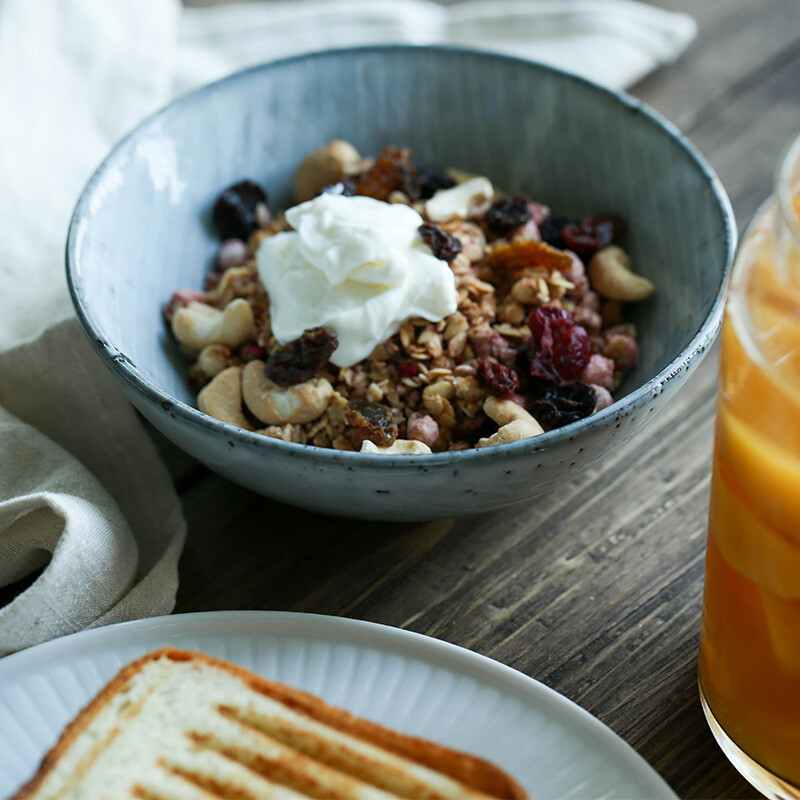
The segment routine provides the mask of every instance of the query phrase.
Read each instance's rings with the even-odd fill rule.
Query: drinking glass
[[[800,798],[800,136],[790,146],[778,172],[775,195],[761,208],[742,242],[734,267],[721,335],[721,359],[710,504],[699,666],[700,695],[709,726],[729,759],[755,787],[769,798]]]

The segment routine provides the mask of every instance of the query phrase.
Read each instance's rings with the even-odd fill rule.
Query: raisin
[[[502,364],[496,363],[486,359],[479,359],[477,367],[477,376],[488,389],[492,395],[499,397],[510,397],[516,393],[519,387],[519,377],[514,370]]]
[[[578,224],[572,223],[562,228],[562,236],[566,247],[580,256],[587,257],[606,247],[620,237],[625,230],[626,225],[623,219],[617,215],[605,214],[598,214],[584,219]]]
[[[588,384],[579,382],[562,385],[552,385],[545,390],[540,397],[532,402],[529,409],[533,415],[542,426],[548,429],[558,428],[589,416],[593,413],[597,403],[597,396],[593,387]]]
[[[589,336],[585,329],[577,325],[570,314],[557,306],[545,304],[533,311],[528,317],[527,324],[532,334],[528,347],[531,374],[561,383],[577,380],[589,360],[591,353],[591,344]]]
[[[282,387],[292,386],[308,380],[325,367],[330,357],[339,344],[335,333],[325,328],[306,329],[300,338],[283,345],[270,356],[265,366],[265,374],[267,378]]]
[[[426,200],[430,198],[438,191],[442,189],[448,189],[455,186],[455,181],[450,176],[443,172],[438,170],[428,170],[418,172],[418,195],[419,199]]]
[[[386,147],[371,167],[355,178],[354,189],[355,194],[374,198],[380,200],[387,201],[393,191],[402,191],[410,197],[415,197],[419,194],[417,174],[411,160],[411,154],[408,149],[400,148]]]
[[[533,217],[527,201],[521,194],[513,196],[504,196],[495,201],[486,211],[484,219],[486,227],[490,233],[498,237],[504,236],[527,223]]]
[[[451,234],[438,228],[435,224],[426,222],[419,226],[418,231],[424,242],[429,246],[435,257],[448,263],[452,262],[455,258],[462,250],[462,245],[459,239],[458,239]]]
[[[256,211],[257,204],[267,204],[267,196],[264,190],[257,184],[249,180],[245,180],[231,186],[220,194],[214,206],[212,214],[213,220],[221,239],[238,239],[246,241],[249,237],[258,227]]]
[[[345,419],[347,424],[357,429],[357,433],[364,439],[371,440],[377,447],[388,447],[395,441],[398,435],[398,426],[389,408],[380,404],[363,400],[349,401],[348,407],[345,411]]]
[[[564,216],[550,213],[539,227],[542,241],[562,250],[566,248],[562,233],[563,228],[578,221]]]

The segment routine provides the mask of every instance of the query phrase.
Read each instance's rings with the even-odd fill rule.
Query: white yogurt
[[[352,365],[369,356],[375,347],[392,336],[404,321],[417,316],[435,322],[455,312],[458,304],[454,276],[447,263],[434,257],[416,229],[424,222],[418,213],[404,204],[391,204],[369,198],[324,194],[286,211],[286,219],[295,230],[279,233],[262,241],[257,254],[258,272],[270,298],[270,315],[273,334],[282,345],[299,337],[307,328],[324,327],[334,330],[340,343],[330,360],[339,367]]]

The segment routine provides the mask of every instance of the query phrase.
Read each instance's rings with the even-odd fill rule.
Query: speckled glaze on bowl
[[[341,50],[288,59],[253,68],[181,98],[147,120],[118,145],[93,176],[77,204],[67,242],[67,271],[75,307],[90,340],[133,404],[172,441],[221,474],[259,493],[314,510],[375,519],[427,519],[476,513],[530,499],[554,488],[636,434],[687,378],[719,330],[724,290],[735,245],[735,225],[726,195],[708,166],[676,129],[638,101],[553,69],[512,58],[459,49],[397,46]],[[248,176],[267,186],[273,209],[289,206],[292,171],[306,153],[332,138],[348,139],[364,154],[375,154],[386,144],[409,146],[421,166],[452,166],[487,175],[507,192],[521,191],[569,216],[611,211],[625,215],[630,226],[624,242],[638,270],[656,283],[656,296],[634,308],[632,318],[639,328],[641,358],[623,387],[625,397],[591,418],[529,440],[493,448],[423,456],[387,457],[337,451],[279,441],[231,427],[199,412],[185,380],[186,367],[163,321],[160,310],[177,287],[200,287],[218,244],[209,223],[209,210],[221,188]]]

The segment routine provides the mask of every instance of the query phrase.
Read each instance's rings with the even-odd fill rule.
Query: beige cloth
[[[0,655],[91,626],[171,612],[177,589],[177,564],[186,531],[180,505],[168,475],[135,414],[90,347],[71,309],[64,273],[64,241],[71,211],[84,182],[117,138],[168,99],[179,7],[171,0],[0,0],[0,333],[0,585],[6,585],[47,564],[35,583],[0,610]]]
[[[83,628],[171,611],[177,588],[177,564],[185,534],[179,501],[150,441],[135,414],[84,339],[67,297],[62,248],[70,214],[81,188],[114,141],[174,94],[256,62],[322,47],[394,42],[467,44],[537,58],[620,88],[677,57],[696,33],[692,19],[628,0],[472,0],[445,8],[427,0],[297,0],[182,10],[177,0],[0,0],[0,441],[0,587],[45,566],[34,584],[0,611],[0,655]]]

